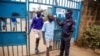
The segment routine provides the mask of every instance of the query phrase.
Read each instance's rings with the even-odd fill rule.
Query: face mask
[[[51,19],[50,17],[49,22],[51,22],[55,19]]]
[[[37,14],[37,17],[41,17],[41,13],[39,11]]]
[[[66,19],[70,19],[71,15],[68,13],[65,14]]]
[[[42,14],[37,14],[37,17],[40,17],[41,15]]]

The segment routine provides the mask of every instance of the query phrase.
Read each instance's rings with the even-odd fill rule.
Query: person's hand
[[[68,40],[71,40],[72,34],[71,32],[68,38]]]
[[[28,35],[30,35],[31,30],[30,32],[29,30]]]
[[[54,15],[55,18],[58,16]]]
[[[54,16],[54,20],[56,21],[57,20],[57,16],[55,14]]]

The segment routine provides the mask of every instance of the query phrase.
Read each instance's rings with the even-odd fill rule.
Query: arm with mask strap
[[[63,26],[63,20],[61,23],[55,15],[54,17],[56,22],[59,26]]]

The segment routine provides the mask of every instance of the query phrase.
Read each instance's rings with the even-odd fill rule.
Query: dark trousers
[[[69,56],[69,52],[70,44],[70,38],[66,38],[70,36],[65,36],[67,37],[62,37],[61,40],[60,52],[60,56],[63,56],[63,55],[65,50],[65,55],[64,56],[68,56]]]

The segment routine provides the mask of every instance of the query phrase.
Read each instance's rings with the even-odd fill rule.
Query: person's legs
[[[70,46],[70,39],[65,39],[65,56],[69,56],[69,52]]]
[[[60,51],[60,55],[58,56],[63,56],[64,51],[65,47],[65,43],[63,38],[61,38],[61,42]]]
[[[40,38],[36,38],[36,43],[35,47],[36,45],[35,49],[35,53],[38,54],[39,53],[39,49],[38,49]]]
[[[53,41],[53,39],[51,39],[49,43],[50,43],[49,47],[50,51],[52,51]]]
[[[50,56],[49,51],[50,41],[46,41],[46,56]]]
[[[36,39],[36,46],[35,44],[36,48],[35,46],[36,54],[40,53],[39,52],[39,49],[38,48],[40,40],[42,34],[41,31],[37,30],[35,32],[36,37],[35,35]]]
[[[1,21],[1,25],[3,30],[7,29],[6,28],[6,23],[3,21]]]
[[[15,31],[15,27],[13,27],[13,31]]]
[[[37,55],[39,52],[38,48],[40,39],[38,36],[36,39],[35,45],[36,43],[35,47],[35,51]],[[37,34],[38,34],[38,33],[37,32]]]
[[[15,31],[16,24],[15,23],[15,22],[10,23],[12,24],[13,31]]]

